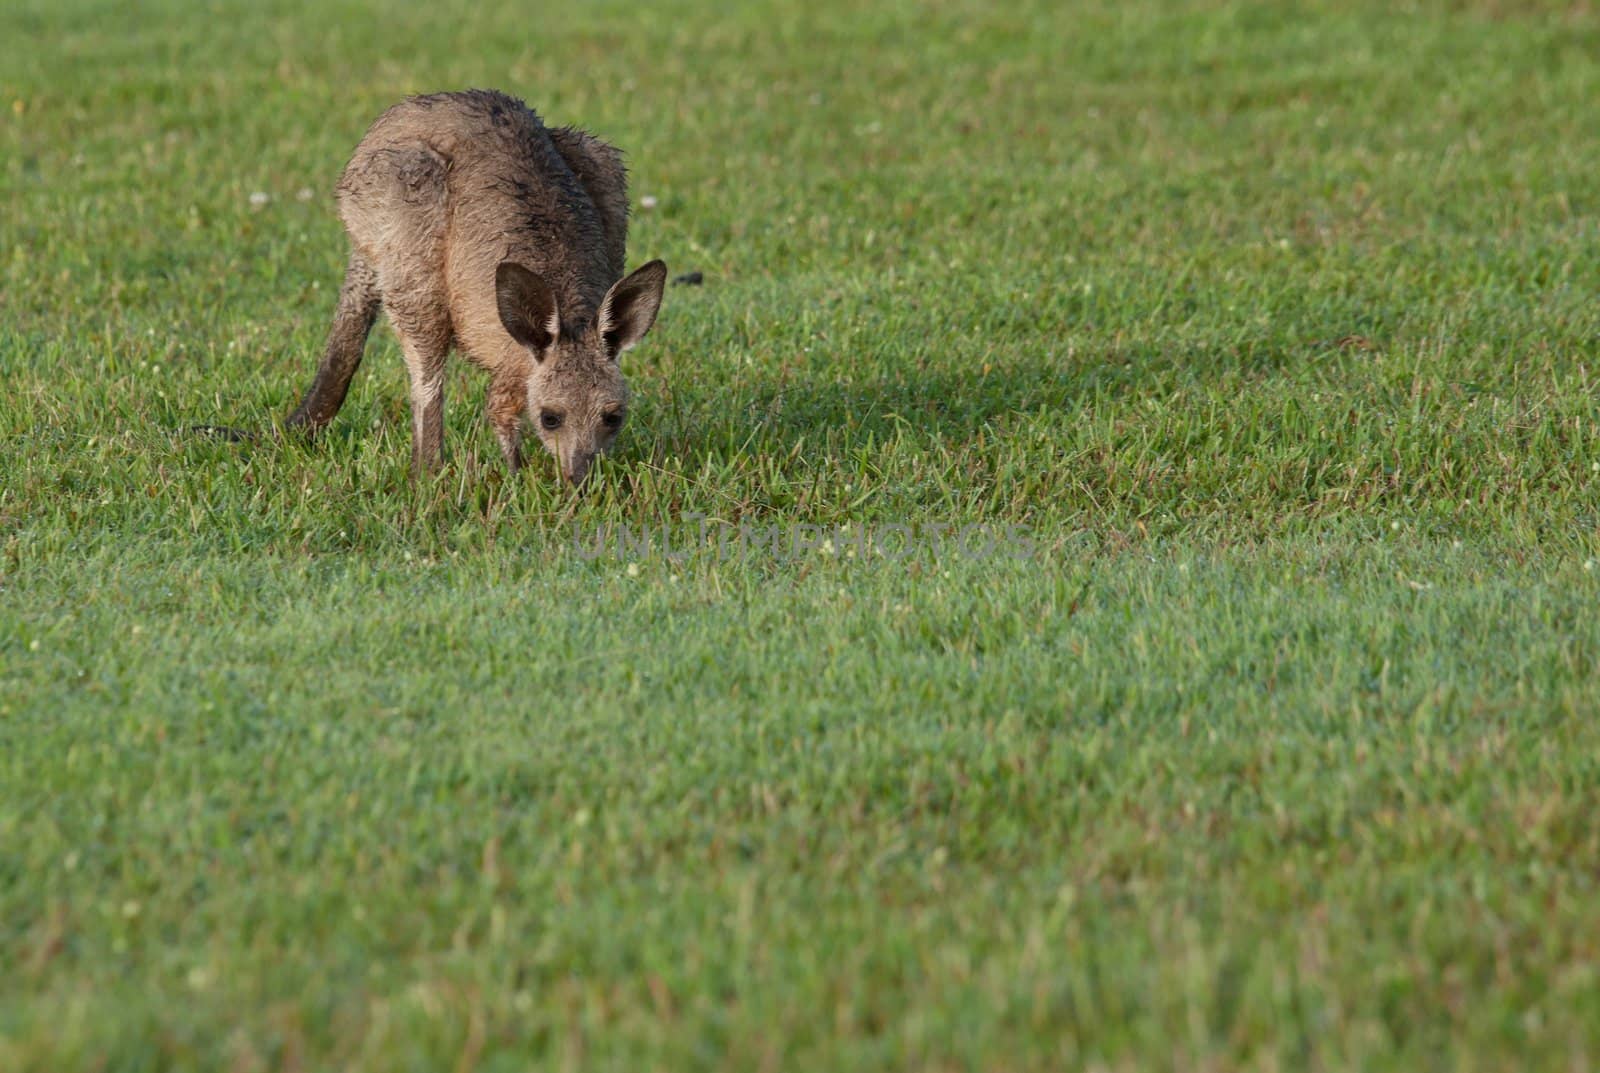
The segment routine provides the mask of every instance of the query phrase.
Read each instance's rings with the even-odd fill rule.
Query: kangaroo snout
[[[583,484],[590,470],[593,460],[593,455],[574,455],[564,460],[561,465],[562,475],[566,482],[574,487],[578,487]]]

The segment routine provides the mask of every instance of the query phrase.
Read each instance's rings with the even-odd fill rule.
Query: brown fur
[[[490,374],[487,413],[509,466],[519,466],[523,416],[527,415],[569,482],[581,483],[595,455],[611,444],[626,412],[627,391],[617,358],[642,338],[654,321],[667,274],[657,260],[622,279],[627,231],[626,177],[618,150],[576,128],[548,129],[524,103],[490,90],[411,97],[380,115],[362,140],[338,183],[339,208],[352,248],[332,327],[315,379],[288,423],[314,432],[333,420],[361,361],[365,340],[381,306],[399,337],[411,382],[414,466],[423,471],[437,465],[442,449],[444,363],[453,346]]]

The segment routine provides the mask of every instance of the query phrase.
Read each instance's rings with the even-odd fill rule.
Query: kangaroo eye
[[[611,412],[603,415],[602,420],[603,425],[608,429],[613,430],[620,428],[624,420],[624,414],[620,412]]]
[[[553,431],[558,429],[563,425],[564,417],[562,414],[544,409],[540,414],[539,420],[542,428],[548,431]]]

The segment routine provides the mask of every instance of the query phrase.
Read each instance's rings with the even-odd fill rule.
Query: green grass
[[[1583,3],[1097,3],[743,4],[215,3],[12,0],[0,15],[0,1070],[1585,1069],[1600,1063],[1600,142],[1600,13]],[[444,474],[413,486],[402,362],[381,330],[343,413],[320,443],[219,444],[184,431],[197,422],[270,429],[309,381],[344,259],[330,188],[367,121],[408,91],[498,86],[626,148],[637,203],[629,256],[706,274],[703,288],[673,287],[648,344],[628,356],[635,417],[582,499],[563,491],[547,458],[508,480],[480,413],[483,380],[464,366],[451,379]],[[1021,527],[1034,557],[866,554],[841,536],[891,525]],[[842,537],[796,555],[682,544],[699,526]],[[685,557],[615,539],[595,558],[584,541],[666,531]]]

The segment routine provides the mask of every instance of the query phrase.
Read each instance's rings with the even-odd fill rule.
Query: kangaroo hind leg
[[[366,339],[377,317],[381,304],[377,274],[359,252],[352,249],[323,355],[312,383],[288,420],[289,426],[314,433],[330,423],[343,404],[353,377],[362,360]]]
[[[400,340],[410,382],[410,398],[413,422],[413,475],[421,475],[436,469],[442,460],[444,416],[444,385],[446,361],[453,338],[447,307],[441,301],[418,292],[409,292],[403,300],[398,297],[388,305],[389,319]]]

